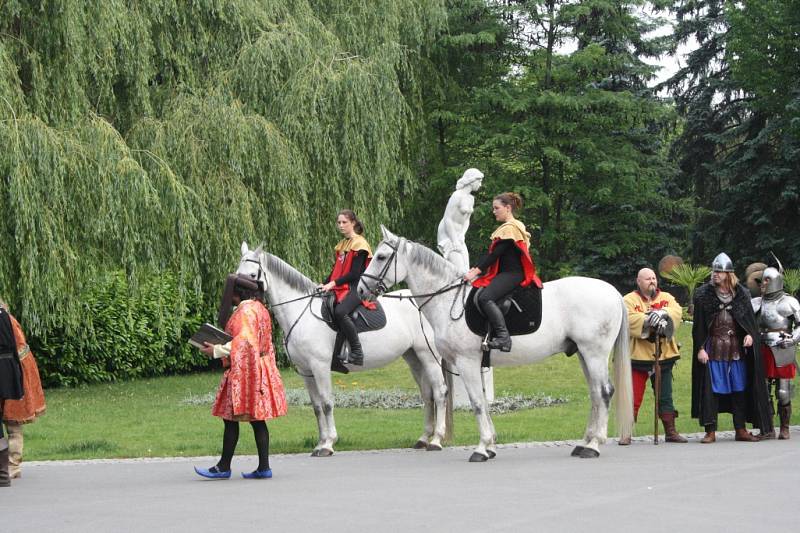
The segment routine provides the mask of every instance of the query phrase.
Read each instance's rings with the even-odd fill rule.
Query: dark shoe
[[[354,365],[361,366],[363,365],[364,356],[356,327],[352,320],[349,316],[344,316],[339,323],[340,329],[344,334],[350,347],[350,350],[347,362]]]
[[[8,447],[0,452],[0,487],[9,487],[11,484],[9,473],[9,452]],[[0,439],[0,441],[5,441],[5,439]]]
[[[272,469],[266,469],[264,470],[255,470],[249,473],[242,473],[242,477],[246,479],[267,479],[272,478]]]
[[[708,431],[710,432],[706,432],[705,436],[702,438],[700,442],[704,444],[710,443],[714,443],[716,440],[714,431]]]
[[[790,435],[789,428],[791,416],[791,403],[786,405],[780,405],[778,409],[780,418],[780,428],[778,438],[780,440],[786,440],[790,439]]]
[[[213,466],[212,468],[206,469],[194,467],[195,472],[199,475],[206,478],[213,479],[227,479],[231,477],[231,470],[224,471],[220,471],[217,466]]]
[[[487,343],[488,348],[493,349],[498,349],[503,352],[511,351],[512,341],[506,326],[505,318],[496,303],[492,301],[487,301],[482,303],[482,309],[490,323],[495,337]]]
[[[776,436],[773,428],[769,430],[761,430],[761,432],[757,436],[759,440],[771,440],[776,438]]]
[[[659,416],[663,425],[665,433],[665,441],[675,443],[686,443],[689,441],[678,433],[675,427],[675,419],[677,416],[677,412],[673,412],[669,413],[661,413]]]
[[[735,429],[735,441],[754,442],[758,442],[759,438],[749,432],[745,428]]]

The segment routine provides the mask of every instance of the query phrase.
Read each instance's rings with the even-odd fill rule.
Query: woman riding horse
[[[372,256],[369,244],[362,235],[364,230],[363,225],[352,210],[345,209],[340,211],[337,217],[337,227],[344,237],[335,247],[335,261],[331,273],[320,287],[324,292],[333,291],[335,295],[334,320],[348,341],[350,349],[348,362],[354,365],[363,365],[364,356],[356,327],[349,314],[362,304],[357,292],[358,283]],[[334,361],[338,358],[343,342],[342,336],[337,336],[334,351]]]
[[[512,342],[503,314],[496,303],[510,293],[518,286],[529,286],[532,282],[538,289],[542,289],[542,284],[536,273],[536,268],[529,252],[530,235],[526,230],[525,225],[514,217],[514,210],[518,211],[522,206],[522,201],[518,193],[506,192],[495,197],[492,203],[492,210],[495,217],[501,224],[491,235],[492,241],[487,254],[463,276],[465,281],[472,282],[473,286],[484,288],[478,296],[478,304],[491,324],[495,337],[487,343],[490,349],[499,349],[505,353],[511,350]]]

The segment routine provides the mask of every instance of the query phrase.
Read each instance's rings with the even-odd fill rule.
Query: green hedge
[[[76,331],[50,330],[45,337],[29,339],[37,359],[44,386],[70,386],[184,372],[199,368],[207,368],[209,363],[197,350],[188,345],[186,341],[202,322],[211,318],[215,313],[195,293],[187,292],[180,294],[176,277],[172,272],[148,275],[137,291],[131,291],[124,272],[114,272],[101,279],[90,291],[80,296],[85,319]]]

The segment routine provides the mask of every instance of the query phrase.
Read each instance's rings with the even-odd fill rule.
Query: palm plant
[[[683,287],[687,290],[689,302],[689,315],[693,314],[693,294],[698,285],[710,276],[711,272],[710,268],[704,265],[696,266],[686,263],[674,266],[670,271],[661,272],[661,276],[665,279],[676,285]]]
[[[784,289],[786,293],[793,296],[797,294],[800,290],[800,269],[794,268],[796,269],[786,269],[783,274],[784,276]]]

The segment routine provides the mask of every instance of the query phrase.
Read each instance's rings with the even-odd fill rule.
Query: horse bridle
[[[398,250],[401,245],[403,239],[395,246],[385,240],[384,243],[392,249],[392,253],[390,255],[388,260],[379,273],[377,277],[363,272],[360,277],[374,280],[376,283],[374,289],[370,289],[369,293],[376,297],[381,296],[390,289],[385,284],[385,278],[389,271],[392,265],[394,265],[395,283],[397,278],[397,256]]]

